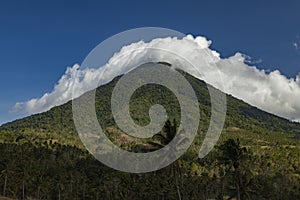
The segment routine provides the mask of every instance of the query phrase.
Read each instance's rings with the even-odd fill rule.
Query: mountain
[[[298,139],[300,134],[300,124],[268,113],[250,105],[230,95],[226,95],[227,99],[227,112],[223,131],[216,147],[208,156],[201,160],[197,158],[197,154],[209,125],[211,108],[210,97],[206,83],[183,71],[178,70],[191,85],[198,99],[201,118],[199,122],[198,133],[193,143],[186,153],[174,164],[155,172],[144,174],[130,174],[116,171],[107,167],[96,160],[86,151],[77,134],[73,120],[71,101],[53,108],[46,112],[19,119],[5,124],[0,127],[0,152],[1,156],[0,165],[0,188],[3,188],[3,196],[15,198],[58,198],[95,199],[154,199],[177,199],[179,194],[186,199],[228,198],[238,196],[235,192],[237,185],[231,175],[238,176],[241,188],[239,192],[246,199],[258,198],[263,199],[279,198],[286,199],[298,197],[300,193],[299,183],[300,179],[300,162],[299,155],[300,143]],[[111,95],[114,88],[121,76],[115,78],[110,82],[97,88],[95,99],[96,115],[101,126],[108,136],[115,144],[128,151],[141,152],[153,151],[158,147],[154,144],[162,146],[163,142],[154,137],[149,139],[140,139],[129,136],[120,130],[116,124],[111,113]],[[130,105],[130,113],[133,120],[140,125],[146,125],[150,122],[148,114],[149,108],[155,104],[163,105],[167,112],[171,122],[180,120],[180,106],[178,100],[171,91],[164,87],[155,84],[151,84],[137,89],[131,98]],[[230,162],[224,162],[219,158],[225,155],[224,144],[238,147],[234,149],[247,157],[237,156],[233,163],[239,163],[240,168],[230,167]],[[154,65],[165,65],[171,67],[169,63],[162,62]]]
[[[70,101],[62,105],[57,106],[44,113],[37,114],[7,123],[0,126],[0,132],[10,132],[16,137],[29,133],[36,136],[49,135],[47,138],[51,137],[62,140],[62,143],[67,142],[66,140],[75,138],[77,134],[74,126],[72,112],[72,102]],[[246,103],[230,95],[226,95],[227,99],[227,112],[225,124],[225,130],[229,131],[235,129],[239,129],[257,132],[276,132],[281,133],[296,134],[300,133],[300,124],[277,116],[261,110]],[[179,104],[169,90],[157,85],[148,85],[148,88],[142,88],[136,91],[134,95],[131,99],[131,110],[136,123],[143,125],[149,123],[148,108],[155,103],[161,103],[170,112],[171,116],[179,120],[180,113],[174,111],[178,110]],[[110,108],[110,100],[113,89],[121,76],[115,78],[107,84],[99,87],[96,91],[96,98],[95,98],[97,114],[101,125],[108,127],[115,127],[113,117]],[[208,125],[210,114],[210,96],[205,82],[196,78],[189,74],[179,70],[193,87],[199,101],[199,106],[201,113],[202,131],[206,130]],[[169,101],[170,102],[163,102],[163,98]],[[160,62],[167,65],[168,63]],[[10,138],[11,140],[17,138]]]

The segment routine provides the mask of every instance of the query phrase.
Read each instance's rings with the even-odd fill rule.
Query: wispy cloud
[[[292,44],[295,49],[299,54],[300,52],[298,52],[300,43],[300,39],[298,34]]]
[[[293,45],[294,46],[297,51],[299,47],[298,48],[298,43],[296,42],[294,42]]]
[[[30,114],[45,111],[56,105],[62,104],[72,99],[72,86],[76,84],[76,96],[96,87],[99,84],[104,84],[116,76],[124,73],[141,60],[146,61],[165,61],[171,63],[175,63],[179,61],[173,56],[166,56],[150,50],[153,48],[163,48],[177,53],[192,60],[200,71],[206,75],[198,78],[200,78],[216,87],[221,89],[216,71],[219,71],[224,83],[224,92],[231,94],[249,103],[262,109],[286,118],[300,121],[300,106],[299,102],[300,96],[300,77],[299,75],[294,78],[288,78],[280,73],[278,70],[267,72],[264,70],[260,70],[254,66],[262,60],[251,61],[251,58],[239,53],[227,58],[222,58],[218,52],[210,48],[211,42],[203,37],[189,35],[182,39],[174,38],[157,38],[148,43],[141,41],[124,47],[110,59],[108,63],[98,69],[81,69],[77,64],[72,67],[68,67],[65,73],[54,87],[53,91],[45,94],[41,97],[32,99],[26,102],[20,102],[15,105],[13,109],[18,112],[23,112]],[[188,67],[181,68],[192,75],[198,76],[194,68]],[[119,56],[138,48],[134,53],[127,54],[123,59],[119,59]],[[103,71],[106,71],[105,76],[98,80]],[[127,65],[130,68],[122,68]],[[295,48],[298,48],[298,44],[295,45]]]
[[[264,61],[260,58],[258,59],[255,59],[247,55],[243,54],[244,59],[245,58],[244,62],[250,65],[255,65],[260,64]]]

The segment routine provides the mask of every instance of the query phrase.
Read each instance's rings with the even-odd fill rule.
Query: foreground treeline
[[[155,172],[143,174],[131,174],[115,171],[103,165],[86,152],[74,147],[51,143],[35,146],[30,143],[16,144],[0,144],[0,188],[1,195],[15,199],[180,199],[296,199],[300,199],[300,176],[299,161],[293,159],[291,149],[284,147],[285,155],[291,154],[290,157],[278,157],[277,152],[259,155],[247,147],[242,146],[238,139],[228,139],[223,142],[208,156],[204,160],[196,159],[191,150],[181,159],[167,167]]]

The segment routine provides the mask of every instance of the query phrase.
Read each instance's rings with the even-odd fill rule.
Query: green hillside
[[[227,94],[227,112],[224,128],[220,139],[215,149],[205,159],[198,159],[197,154],[209,125],[211,108],[210,97],[206,84],[202,81],[180,70],[193,88],[198,98],[201,118],[199,123],[198,134],[188,151],[177,161],[167,167],[155,172],[143,174],[131,174],[116,171],[107,167],[96,160],[86,151],[76,132],[72,116],[72,102],[55,107],[46,112],[34,115],[5,124],[0,127],[0,195],[11,198],[26,199],[174,199],[235,199],[239,196],[243,199],[300,199],[300,143],[298,139],[300,134],[300,124],[284,119],[263,111]],[[126,150],[136,152],[143,152],[152,151],[167,144],[166,141],[155,136],[148,139],[140,139],[132,137],[122,132],[116,125],[112,116],[110,106],[111,93],[120,76],[110,82],[98,88],[96,92],[96,112],[99,122],[110,139],[117,145]],[[167,111],[171,124],[176,130],[177,126],[172,123],[180,121],[180,109],[178,101],[172,92],[161,86],[153,84],[138,89],[131,98],[130,107],[131,118],[138,124],[145,125],[149,123],[148,109],[155,104],[162,104]],[[169,130],[166,126],[161,132],[162,136],[167,138]]]

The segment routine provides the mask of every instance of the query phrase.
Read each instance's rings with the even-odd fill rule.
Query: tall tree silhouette
[[[158,143],[150,143],[153,145],[159,147],[157,148],[162,148],[170,143],[175,136],[177,132],[177,124],[175,119],[174,118],[173,123],[168,119],[165,124],[163,129],[162,132],[155,135],[154,138],[160,142]],[[175,178],[174,179],[178,197],[179,200],[183,199],[181,197],[180,187],[181,177],[181,171],[180,166],[178,160],[175,160],[170,166],[170,176]],[[171,149],[171,151],[176,151],[176,149]]]
[[[218,158],[219,162],[228,166],[230,170],[232,167],[233,169],[234,183],[235,189],[235,193],[228,199],[233,199],[231,198],[235,197],[239,200],[241,199],[241,192],[244,192],[243,183],[241,175],[240,167],[242,163],[243,162],[249,158],[250,154],[247,150],[246,148],[241,146],[240,143],[239,139],[236,140],[232,139],[227,139],[219,148],[220,152],[220,156]]]

